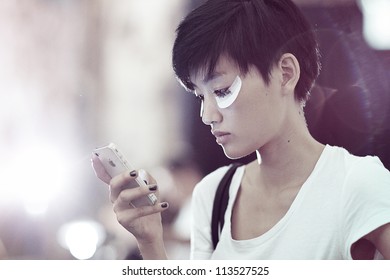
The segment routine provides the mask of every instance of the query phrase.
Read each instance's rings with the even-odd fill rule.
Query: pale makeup
[[[215,91],[214,94],[215,100],[216,98],[217,105],[219,108],[224,109],[229,107],[234,103],[238,96],[240,92],[242,84],[242,79],[238,76],[237,75],[230,87],[226,89]],[[203,114],[203,101],[201,98],[201,103],[200,114],[201,118]]]

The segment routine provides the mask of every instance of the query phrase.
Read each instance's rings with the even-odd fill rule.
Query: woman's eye
[[[231,94],[231,92],[230,88],[223,88],[225,89],[216,90],[215,89],[214,94],[218,97],[222,98],[230,94]]]

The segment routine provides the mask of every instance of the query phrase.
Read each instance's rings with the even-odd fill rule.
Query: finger
[[[157,194],[158,192],[158,186],[156,185],[147,185],[149,186],[144,186],[133,188],[127,189],[123,189],[119,194],[117,198],[111,197],[111,201],[113,202],[114,206],[114,210],[116,209],[127,208],[132,207],[132,202],[143,197],[145,197],[150,194],[153,193]]]
[[[98,157],[94,154],[92,154],[91,162],[96,176],[101,180],[107,184],[109,184],[110,180],[112,179],[111,177],[106,171],[103,165]]]
[[[138,171],[134,170],[130,171],[127,171],[120,174],[112,178],[110,182],[109,181],[110,187],[110,198],[111,202],[112,202],[116,201],[119,195],[125,188],[127,186],[131,184],[137,184],[138,186],[138,182],[136,183],[134,182],[138,176]],[[132,189],[139,189],[136,187]]]
[[[167,202],[163,202],[152,206],[145,206],[137,208],[133,208],[121,209],[120,211],[116,211],[117,220],[118,220],[120,224],[126,227],[131,224],[134,220],[147,216],[162,212],[169,208],[169,204]]]

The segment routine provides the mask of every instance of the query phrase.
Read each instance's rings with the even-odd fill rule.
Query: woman
[[[345,149],[321,144],[312,137],[307,128],[303,109],[311,88],[319,73],[320,67],[317,44],[312,30],[300,11],[290,0],[273,1],[269,0],[210,0],[190,13],[179,25],[173,51],[173,67],[179,80],[187,90],[192,92],[201,100],[201,120],[211,128],[211,132],[227,157],[234,159],[256,152],[257,160],[237,169],[230,186],[230,197],[225,216],[225,222],[217,248],[213,248],[210,225],[213,202],[217,186],[229,167],[222,167],[205,177],[197,186],[193,195],[193,217],[191,259],[357,259],[390,258],[390,174],[376,157],[357,157],[349,154]],[[111,186],[111,200],[120,223],[137,238],[143,259],[167,259],[163,242],[160,212],[169,207],[166,202],[142,208],[130,208],[129,201],[152,192],[157,193],[156,183],[152,178],[148,178],[149,187],[120,191],[120,187],[137,177],[137,171],[110,178],[101,167],[97,158],[92,158],[97,176]]]

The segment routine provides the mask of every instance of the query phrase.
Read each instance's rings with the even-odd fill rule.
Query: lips
[[[221,131],[212,131],[212,134],[216,137],[216,141],[217,143],[223,145],[221,144],[225,144],[228,140],[230,133]]]

